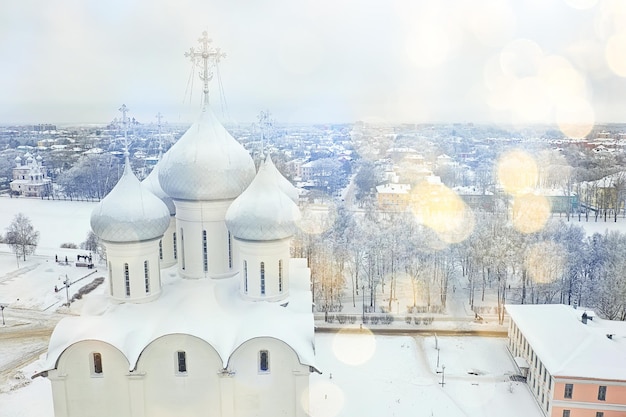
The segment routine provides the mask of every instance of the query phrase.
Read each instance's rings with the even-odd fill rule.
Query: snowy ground
[[[316,334],[316,349],[318,364],[324,374],[312,376],[310,394],[312,416],[320,417],[438,415],[449,416],[541,416],[540,412],[525,385],[509,381],[508,376],[514,372],[514,366],[501,338],[438,337],[440,367],[436,368],[437,352],[433,336],[374,336],[364,330],[362,334]],[[77,254],[85,254],[82,250],[60,249],[61,244],[67,242],[78,244],[84,241],[89,229],[89,216],[96,203],[55,201],[0,197],[0,233],[3,233],[15,214],[22,212],[29,217],[41,236],[38,249],[26,262],[18,261],[6,245],[0,245],[0,303],[7,304],[5,326],[0,327],[0,367],[43,348],[41,340],[13,341],[1,334],[20,328],[40,315],[54,316],[56,311],[66,314],[77,314],[81,307],[80,301],[73,304],[70,310],[60,307],[67,299],[64,290],[54,293],[54,285],[61,287],[66,277],[72,282],[70,296],[93,278],[104,275],[103,266],[94,258],[98,272],[73,265]],[[50,383],[44,377],[30,381],[30,375],[41,369],[41,359],[30,364],[8,382],[0,385],[0,417],[34,416],[53,417]],[[473,316],[466,305],[466,295],[460,285],[449,299],[448,317]],[[610,230],[626,231],[626,219],[618,219],[618,223],[592,221],[574,222],[584,227],[588,234]],[[450,321],[438,325],[453,328],[479,328],[485,325],[468,321],[462,323]],[[362,300],[357,299],[353,308],[348,300],[345,312],[360,313]],[[402,313],[409,300],[400,300],[391,311]],[[67,255],[70,266],[55,261],[55,254],[61,262]],[[443,375],[446,385],[439,385]],[[105,289],[100,286],[95,292],[101,292]],[[444,374],[438,373],[445,366]]]

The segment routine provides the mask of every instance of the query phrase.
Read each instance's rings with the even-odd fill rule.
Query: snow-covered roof
[[[387,183],[382,185],[376,186],[377,193],[382,194],[407,194],[410,192],[411,188],[410,184],[391,183]]]
[[[232,137],[217,119],[209,108],[205,107],[198,121],[191,126],[185,133],[165,154],[162,159],[158,177],[162,188],[173,200],[209,201],[235,198],[243,192],[253,179],[255,174],[254,162],[245,148]]]
[[[147,189],[141,183],[133,173],[127,157],[124,172],[120,179],[113,189],[93,210],[90,221],[93,232],[103,240],[111,242],[135,242],[149,240],[162,237],[170,222],[170,212],[164,203]]]
[[[590,378],[626,381],[626,322],[620,322],[605,320],[595,317],[584,325],[581,319],[584,310],[558,304],[560,305],[507,305],[506,310],[551,375],[558,377]]]
[[[298,189],[285,178],[276,167],[273,162],[269,153],[265,161],[268,169],[276,178],[277,183],[279,188],[293,201],[297,203],[299,198],[299,194]]]
[[[176,211],[175,205],[173,201],[164,191],[160,185],[158,178],[158,174],[160,165],[158,163],[154,167],[150,173],[142,182],[143,185],[156,196],[164,202],[168,209],[171,215],[175,215]]]
[[[86,340],[98,340],[113,345],[125,355],[130,364],[130,370],[134,369],[143,350],[153,341],[168,334],[188,334],[204,340],[216,349],[225,368],[233,352],[246,341],[260,337],[272,337],[285,342],[296,352],[302,364],[315,366],[313,315],[311,311],[311,298],[308,269],[305,260],[295,259],[290,264],[290,296],[286,299],[289,303],[256,302],[244,301],[239,294],[239,275],[224,280],[187,280],[177,277],[164,284],[161,296],[153,302],[138,304],[110,304],[103,298],[90,297],[91,305],[87,304],[83,311],[105,309],[101,315],[85,315],[65,318],[59,322],[51,336],[46,363],[46,369],[54,369],[63,351],[73,344]],[[169,270],[163,271],[164,279],[170,271],[176,271],[174,266]]]
[[[234,236],[241,239],[260,241],[283,239],[290,237],[295,233],[297,223],[301,217],[298,207],[280,188],[276,174],[270,167],[271,161],[266,159],[259,167],[259,171],[250,185],[230,206],[225,217],[227,227]]]

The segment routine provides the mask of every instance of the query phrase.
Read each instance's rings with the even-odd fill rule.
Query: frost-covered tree
[[[26,256],[32,254],[35,250],[39,241],[39,232],[35,230],[29,218],[22,213],[18,213],[7,228],[4,240],[18,258],[20,257],[26,262]]]

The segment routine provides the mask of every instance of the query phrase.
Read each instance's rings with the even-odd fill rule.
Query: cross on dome
[[[202,37],[198,39],[200,47],[195,50],[192,46],[189,51],[184,54],[186,57],[190,58],[193,64],[200,66],[202,70],[199,76],[203,83],[203,106],[208,106],[209,90],[208,85],[213,76],[212,68],[217,65],[222,58],[226,57],[226,54],[221,52],[220,48],[211,47],[212,39],[208,38],[208,32],[203,30]]]

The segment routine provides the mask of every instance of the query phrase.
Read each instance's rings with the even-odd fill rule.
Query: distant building
[[[508,347],[516,362],[526,374],[528,387],[546,417],[626,417],[626,322],[604,320],[594,317],[593,312],[562,305],[508,305],[506,308],[510,318]]]
[[[15,166],[13,169],[13,179],[10,183],[10,188],[12,193],[30,197],[41,197],[49,195],[52,190],[51,179],[47,178],[45,172],[42,168],[42,157],[33,158],[31,153],[24,154],[25,160],[18,156],[15,159]]]
[[[383,211],[401,212],[406,210],[408,208],[410,201],[410,196],[411,186],[407,184],[388,183],[376,187],[378,208]]]

